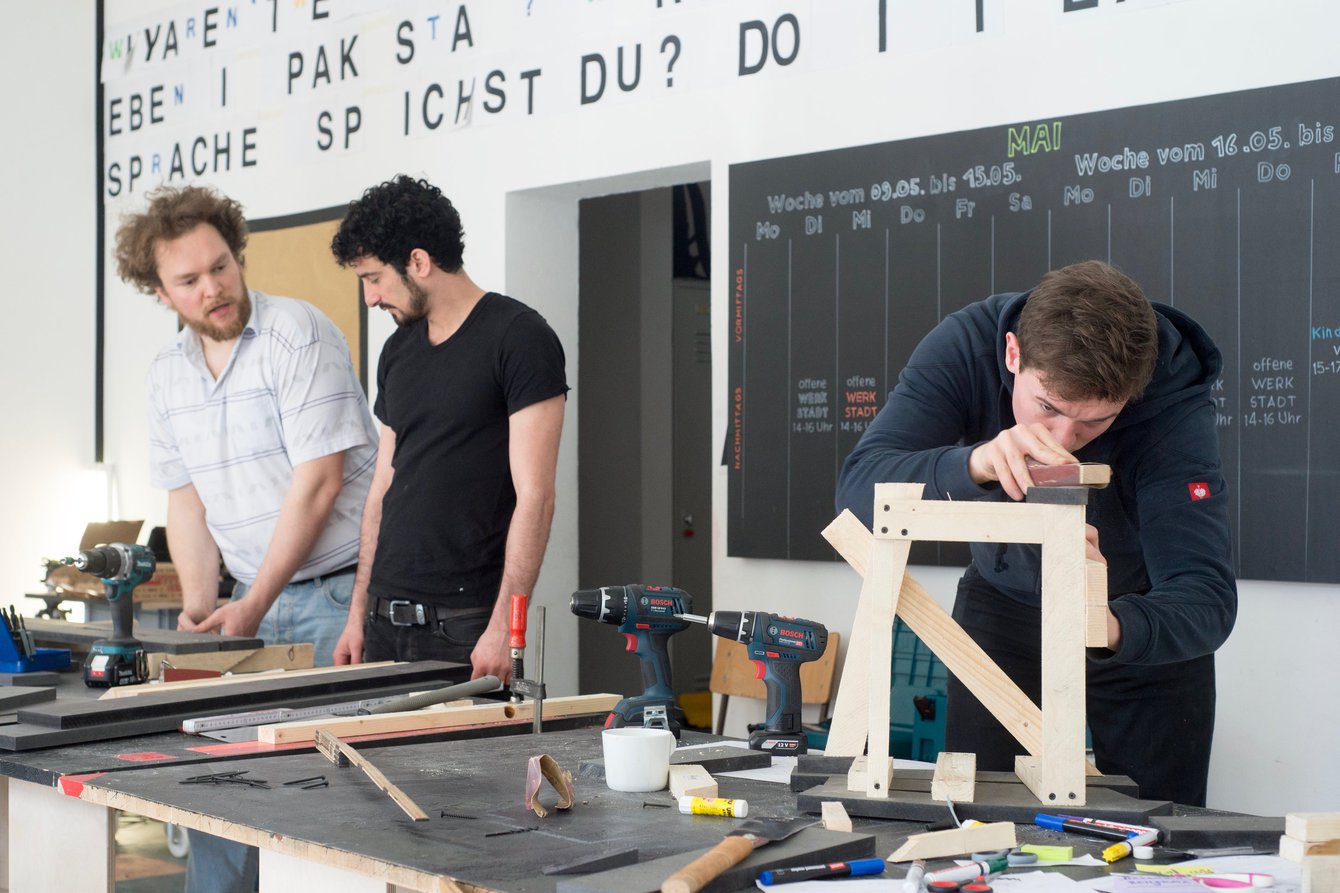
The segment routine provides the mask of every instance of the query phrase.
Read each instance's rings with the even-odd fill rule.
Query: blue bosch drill
[[[749,658],[756,666],[756,677],[764,680],[767,695],[766,718],[762,725],[750,727],[749,748],[787,754],[805,754],[808,748],[808,740],[801,726],[801,705],[800,664],[819,659],[825,653],[828,632],[825,626],[814,621],[757,611],[713,611],[709,617],[682,613],[682,619],[707,625],[713,634],[745,644]]]
[[[115,543],[81,551],[77,557],[64,559],[63,563],[99,577],[104,585],[112,614],[113,638],[94,641],[83,667],[84,683],[90,687],[112,687],[145,683],[148,678],[146,653],[141,643],[133,637],[133,589],[153,576],[156,566],[155,557],[146,547],[134,544]]]
[[[606,728],[643,725],[646,708],[664,708],[669,730],[678,738],[685,721],[671,685],[671,675],[667,644],[669,637],[687,628],[688,623],[676,616],[692,610],[692,598],[687,592],[673,587],[630,584],[574,592],[571,598],[571,611],[578,616],[617,626],[627,639],[627,651],[635,652],[640,660],[644,689],[641,695],[624,698],[615,705],[605,724]]]

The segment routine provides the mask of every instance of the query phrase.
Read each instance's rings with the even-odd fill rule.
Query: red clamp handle
[[[524,649],[526,645],[525,637],[527,621],[528,594],[512,594],[511,599],[510,633],[509,646],[515,649]]]

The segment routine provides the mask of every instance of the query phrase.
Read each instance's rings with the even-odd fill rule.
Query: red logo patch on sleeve
[[[1196,501],[1207,498],[1211,495],[1207,482],[1192,482],[1187,484],[1191,501]]]

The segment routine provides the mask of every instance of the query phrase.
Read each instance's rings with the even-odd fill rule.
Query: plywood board
[[[157,629],[134,623],[133,634],[143,645],[146,651],[179,654],[261,648],[265,643],[259,638],[226,636],[207,633],[191,633]],[[37,644],[75,648],[86,652],[96,640],[110,638],[113,634],[111,621],[97,621],[89,623],[25,618],[25,624]]]

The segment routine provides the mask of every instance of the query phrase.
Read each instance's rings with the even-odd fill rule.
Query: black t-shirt
[[[500,586],[507,532],[516,501],[509,463],[509,415],[528,406],[567,392],[563,352],[558,338],[539,313],[506,296],[488,292],[477,303],[459,329],[440,345],[429,344],[425,319],[398,329],[386,342],[379,361],[375,415],[395,432],[394,477],[383,499],[381,524],[369,591],[378,598],[405,598],[457,607],[493,604]]]

